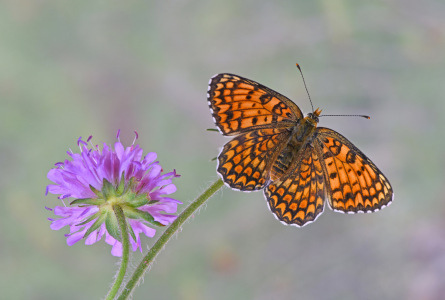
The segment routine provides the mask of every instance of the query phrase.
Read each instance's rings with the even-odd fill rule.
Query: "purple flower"
[[[64,206],[57,206],[53,209],[49,208],[58,218],[54,219],[50,218],[52,230],[58,230],[69,225],[69,233],[65,235],[70,246],[85,237],[85,244],[90,245],[98,241],[105,235],[105,242],[113,246],[111,253],[115,256],[122,256],[122,246],[119,235],[119,230],[113,207],[117,205],[121,207],[126,218],[130,241],[133,251],[142,250],[141,246],[140,233],[152,238],[157,231],[150,226],[165,226],[176,220],[177,205],[180,201],[164,196],[175,192],[176,188],[171,179],[178,176],[175,171],[164,174],[159,162],[155,161],[157,155],[153,151],[142,158],[143,150],[133,143],[130,147],[125,148],[120,141],[118,130],[117,139],[113,149],[104,143],[102,149],[97,146],[88,148],[91,136],[85,142],[80,137],[77,143],[80,149],[80,153],[67,152],[71,159],[61,163],[56,163],[54,168],[49,171],[47,177],[56,184],[47,185],[46,194],[50,193],[58,195]],[[65,205],[64,199],[70,199],[70,206]]]

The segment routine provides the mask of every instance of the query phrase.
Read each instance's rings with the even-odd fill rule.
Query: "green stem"
[[[123,250],[121,266],[118,274],[113,285],[108,294],[106,298],[108,300],[114,299],[122,283],[127,269],[129,257],[129,238],[127,230],[127,225],[124,213],[121,207],[116,204],[113,208],[116,217],[118,221],[119,226],[122,239],[122,244]]]
[[[172,236],[193,213],[204,203],[219,189],[223,186],[223,181],[219,179],[214,183],[182,212],[171,225],[167,227],[167,228],[142,260],[124,289],[118,299],[121,300],[127,299],[134,289],[148,268],[150,267],[157,255]]]

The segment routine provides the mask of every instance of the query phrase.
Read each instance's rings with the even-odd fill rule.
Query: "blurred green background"
[[[121,140],[127,145],[132,142],[135,129],[139,134],[139,143],[146,152],[155,151],[165,171],[175,169],[183,176],[176,180],[176,198],[187,204],[217,179],[214,158],[227,139],[205,129],[214,127],[206,101],[207,82],[214,73],[231,72],[258,81],[294,100],[306,114],[310,105],[295,63],[301,64],[314,104],[328,114],[368,114],[371,120],[356,118],[321,118],[320,125],[339,131],[367,154],[389,178],[395,191],[395,200],[391,206],[376,214],[344,215],[327,210],[316,222],[303,228],[287,227],[278,222],[269,211],[261,192],[249,193],[234,192],[225,187],[194,217],[160,254],[144,282],[135,292],[134,299],[323,299],[445,299],[445,176],[444,141],[445,119],[445,4],[442,0],[408,1],[294,0],[266,1],[51,1],[7,0],[0,3],[0,184],[1,198],[0,221],[0,288],[3,299],[99,299],[105,295],[117,268],[118,259],[110,255],[111,247],[102,241],[92,246],[77,244],[69,248],[63,235],[68,230],[52,231],[45,206],[53,207],[61,203],[54,195],[45,196],[46,174],[53,164],[67,158],[66,150],[77,151],[76,138],[94,135],[93,143],[114,143],[116,131],[121,128]],[[155,240],[145,238],[144,244],[147,249]],[[138,263],[141,255],[135,254],[133,266]]]

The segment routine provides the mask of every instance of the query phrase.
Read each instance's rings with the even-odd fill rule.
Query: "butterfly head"
[[[320,116],[322,109],[321,111],[318,107],[314,112],[310,113],[308,113],[308,115],[306,119],[308,123],[309,122],[310,123],[315,127],[319,121],[319,119],[318,117]]]

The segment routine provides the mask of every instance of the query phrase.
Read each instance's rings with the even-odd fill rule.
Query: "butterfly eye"
[[[319,121],[318,117],[312,113],[308,113],[308,117],[311,119],[312,119],[318,123]]]
[[[309,118],[315,121],[315,123],[318,123],[319,121],[318,115],[317,117],[314,113],[308,113],[307,117],[308,115],[308,119]]]

